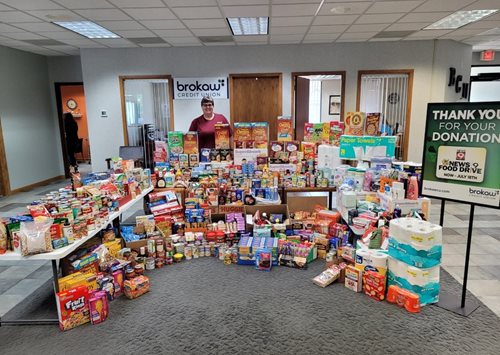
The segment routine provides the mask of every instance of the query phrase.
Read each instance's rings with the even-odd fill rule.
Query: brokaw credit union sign
[[[222,78],[174,78],[174,99],[189,99],[196,100],[200,99],[204,96],[210,96],[215,99],[228,99],[228,85],[227,78]]]

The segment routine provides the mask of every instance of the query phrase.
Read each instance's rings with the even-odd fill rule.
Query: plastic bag
[[[21,250],[21,254],[24,256],[37,254],[54,251],[51,242],[50,228],[53,223],[53,219],[49,218],[42,219],[32,222],[21,222],[20,228]]]

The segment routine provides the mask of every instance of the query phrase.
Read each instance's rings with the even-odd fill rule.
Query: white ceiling
[[[473,45],[474,50],[491,49],[500,50],[500,29],[484,35],[487,30],[500,28],[500,12],[474,23],[453,31],[445,30],[422,31],[424,27],[458,10],[489,9],[500,9],[500,0],[350,0],[204,0],[0,0],[0,45],[50,56],[79,54],[79,48],[169,47],[192,46],[289,44],[444,39],[451,39]],[[231,33],[225,17],[270,16],[269,35],[228,37]],[[91,40],[55,25],[51,21],[85,20],[91,20],[120,35],[121,39]],[[200,38],[220,36],[230,42],[212,43],[200,40]]]

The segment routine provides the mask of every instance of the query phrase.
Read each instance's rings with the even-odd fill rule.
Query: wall
[[[54,119],[49,90],[49,81],[46,57],[6,47],[0,46],[0,110],[11,190],[19,188],[58,176],[63,174],[58,158],[60,151],[60,145],[55,138],[60,135]]]
[[[357,71],[369,69],[415,69],[410,127],[411,133],[409,146],[416,148],[410,150],[409,159],[420,162],[422,154],[422,141],[424,133],[426,108],[428,102],[444,98],[441,94],[446,83],[436,80],[432,82],[433,76],[447,75],[440,72],[446,68],[445,63],[448,57],[461,56],[469,50],[468,59],[470,64],[470,46],[456,46],[454,41],[442,41],[443,45],[437,45],[436,54],[434,41],[403,41],[397,42],[349,43],[330,44],[220,47],[149,48],[99,49],[81,49],[81,56],[83,76],[86,91],[90,138],[92,142],[93,168],[97,170],[105,168],[104,158],[118,155],[118,147],[123,144],[122,123],[118,75],[138,75],[169,74],[175,77],[208,77],[227,76],[232,73],[258,73],[283,72],[283,115],[291,115],[291,72],[306,71],[323,71],[346,70],[346,79],[345,112],[355,109],[357,81]],[[174,100],[175,129],[186,130],[194,116],[201,114],[199,102],[190,100]],[[215,111],[229,116],[228,100],[216,100]],[[99,118],[99,109],[108,109],[108,118]],[[433,71],[433,63],[439,63],[439,68]],[[437,93],[435,99],[431,92]]]
[[[86,108],[85,95],[83,85],[65,85],[61,87],[61,112],[67,112],[71,111],[66,104],[69,99],[74,99],[77,103],[77,108],[72,112],[77,123],[78,127],[78,137],[83,139],[83,154],[77,153],[76,155],[77,159],[81,158],[86,159],[90,156],[89,154],[90,150]]]
[[[500,65],[500,51],[496,51],[494,60],[489,62],[485,61],[480,61],[480,52],[473,52],[472,55],[472,65]]]
[[[340,121],[340,115],[329,115],[329,99],[330,95],[341,95],[341,79],[333,79],[331,80],[322,80],[321,93],[322,97],[321,98],[321,122]]]

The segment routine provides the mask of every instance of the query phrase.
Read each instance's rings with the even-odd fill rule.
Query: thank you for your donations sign
[[[200,99],[205,96],[210,96],[214,99],[228,99],[228,87],[227,78],[221,77],[216,78],[174,78],[173,84],[174,88],[174,99],[202,100]]]
[[[422,195],[434,197],[493,207],[500,208],[500,102],[483,102],[479,103],[432,103],[428,105],[423,163]]]

